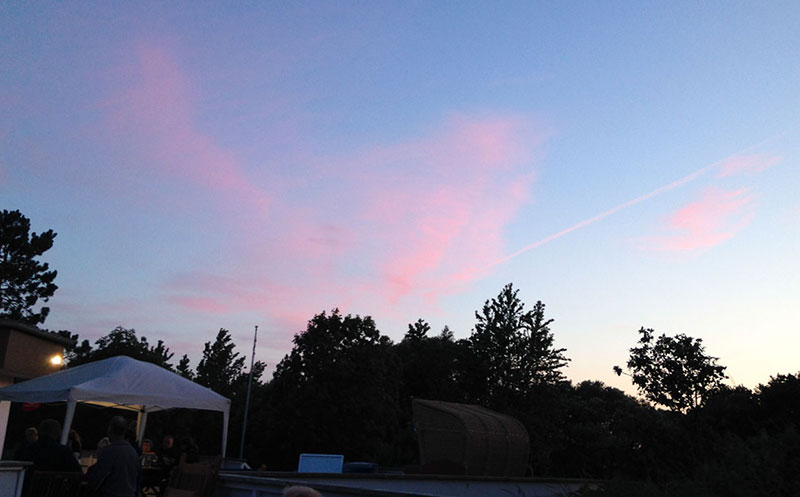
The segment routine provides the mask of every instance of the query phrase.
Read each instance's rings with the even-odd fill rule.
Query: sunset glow
[[[573,6],[522,1],[500,9],[490,3],[264,3],[246,6],[151,2],[129,4],[10,3],[0,8],[0,197],[3,209],[20,209],[38,232],[51,228],[59,235],[45,258],[59,273],[45,328],[71,330],[92,341],[121,324],[198,361],[204,343],[225,327],[245,352],[255,324],[260,326],[258,357],[271,369],[291,349],[291,339],[314,314],[337,307],[344,313],[372,315],[382,333],[400,341],[409,323],[423,317],[437,334],[446,324],[459,339],[470,335],[476,309],[512,281],[526,303],[545,302],[557,344],[572,359],[566,371],[571,380],[597,379],[631,392],[628,379],[615,377],[610,367],[624,362],[641,326],[699,337],[736,382],[752,387],[776,374],[797,372],[800,316],[800,170],[798,166],[800,65],[797,5],[652,6],[658,13],[622,3]]]

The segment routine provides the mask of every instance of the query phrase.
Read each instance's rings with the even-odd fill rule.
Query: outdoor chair
[[[216,482],[216,478],[221,462],[221,457],[215,457],[211,461],[192,463],[186,463],[183,457],[171,476],[163,497],[209,497],[213,494]]]

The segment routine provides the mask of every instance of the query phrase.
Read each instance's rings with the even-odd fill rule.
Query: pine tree
[[[30,220],[17,210],[13,211],[3,210],[0,214],[0,318],[22,321],[35,325],[44,322],[49,312],[49,307],[34,308],[39,300],[47,302],[58,288],[54,281],[58,272],[50,269],[48,263],[36,261],[38,257],[51,248],[56,234],[51,229],[40,234],[30,233]]]

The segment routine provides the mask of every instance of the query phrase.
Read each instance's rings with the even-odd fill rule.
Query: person
[[[310,487],[304,486],[291,486],[287,487],[283,490],[282,497],[323,497],[321,493],[314,489]]]
[[[17,450],[15,454],[15,459],[22,461],[27,461],[32,462],[38,441],[38,430],[34,427],[30,427],[25,430],[25,439],[22,445]]]
[[[81,455],[82,450],[81,439],[78,433],[75,429],[71,429],[68,435],[68,444],[77,460],[80,461]]]
[[[82,471],[80,464],[75,458],[70,448],[59,443],[59,439],[61,435],[61,425],[56,419],[46,419],[41,422],[38,430],[39,440],[34,450],[33,465],[33,470],[48,471],[77,472]]]
[[[112,444],[110,440],[107,436],[102,438],[98,441],[97,447],[97,451],[99,451],[108,446]]]
[[[187,463],[195,463],[199,461],[199,449],[196,443],[193,438],[189,437],[185,437],[181,439],[180,446],[181,460]]]
[[[96,491],[98,496],[107,497],[130,497],[138,495],[139,491],[137,484],[140,470],[139,456],[134,448],[125,438],[127,425],[125,419],[121,416],[115,416],[109,421],[108,436],[111,444],[98,452],[97,463],[89,468],[86,477],[90,487]]]
[[[165,468],[172,468],[177,464],[180,456],[180,451],[175,442],[174,436],[166,433],[162,438],[161,446],[156,450],[157,456],[157,464]]]

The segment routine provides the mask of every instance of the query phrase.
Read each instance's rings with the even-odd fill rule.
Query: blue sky
[[[640,326],[700,337],[728,369],[732,382],[753,386],[775,374],[797,372],[800,224],[798,150],[800,103],[799,6],[793,2],[626,3],[462,2],[267,2],[233,6],[207,3],[65,4],[43,3],[0,5],[0,204],[30,216],[36,231],[52,228],[59,234],[46,258],[59,272],[48,328],[67,328],[93,340],[121,324],[196,360],[220,326],[231,330],[243,353],[256,323],[262,335],[257,357],[273,366],[290,348],[290,339],[316,313],[333,308],[374,317],[383,333],[400,340],[407,324],[423,317],[437,331],[447,324],[459,338],[470,334],[476,308],[512,281],[527,303],[545,302],[558,347],[567,347],[572,380],[598,379],[630,391],[627,380],[614,377],[610,367],[624,362]]]

